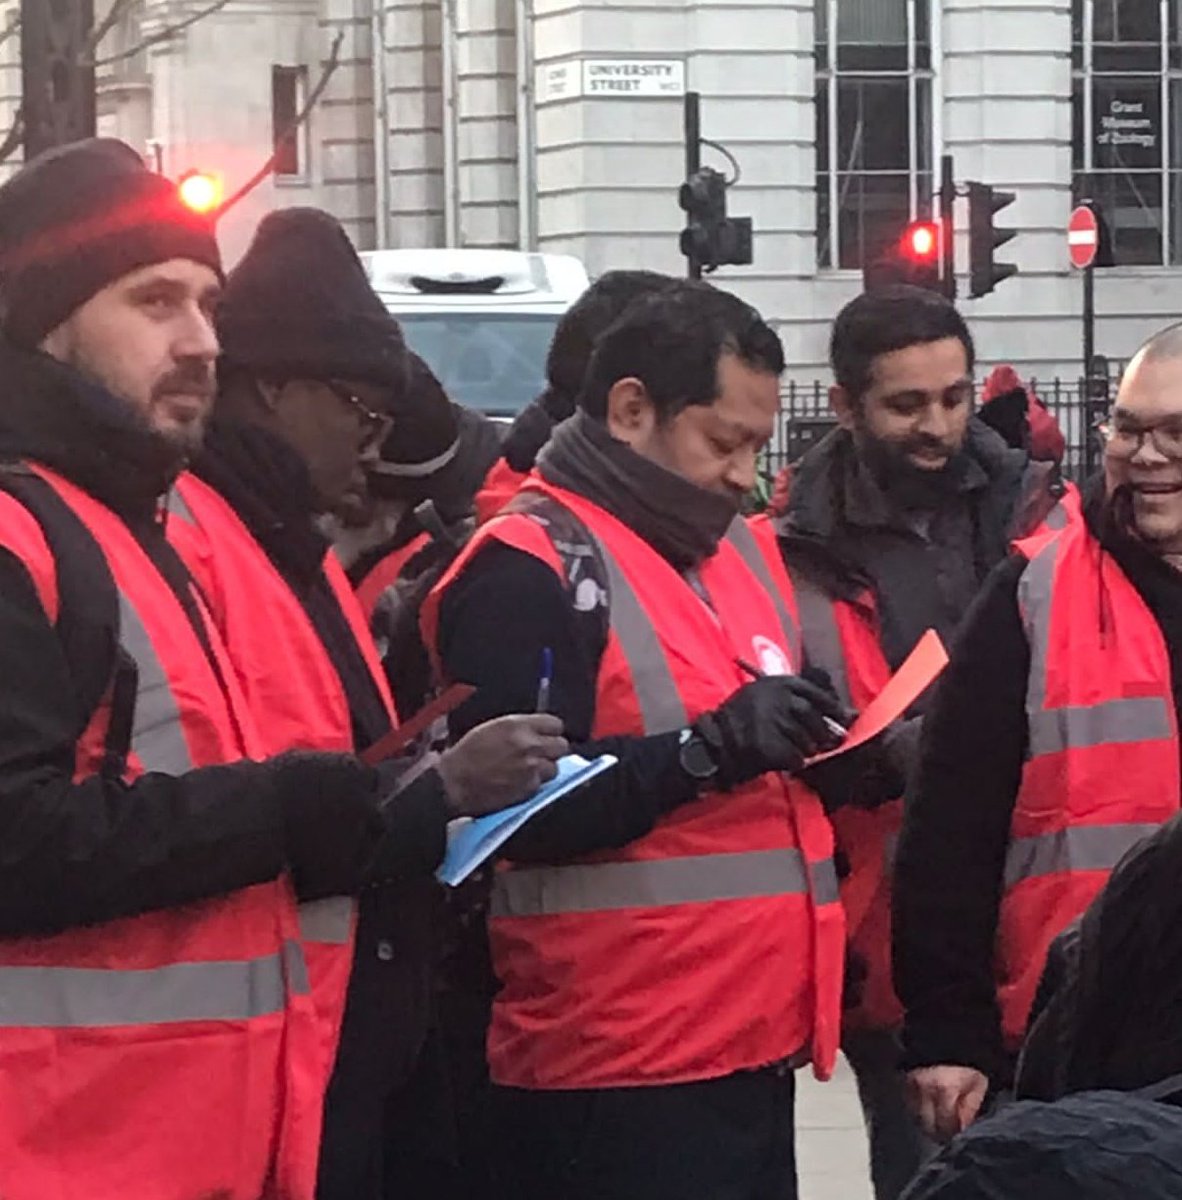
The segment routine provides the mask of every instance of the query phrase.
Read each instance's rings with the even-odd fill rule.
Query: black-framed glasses
[[[1103,438],[1107,454],[1118,460],[1131,459],[1140,451],[1147,437],[1152,443],[1159,455],[1172,461],[1182,461],[1182,420],[1174,418],[1147,426],[1130,426],[1116,420],[1109,420],[1101,423],[1098,428]]]
[[[393,427],[393,419],[389,416],[378,413],[365,404],[354,392],[342,384],[334,381],[327,381],[326,385],[336,397],[352,409],[362,426],[365,445],[381,444]]]

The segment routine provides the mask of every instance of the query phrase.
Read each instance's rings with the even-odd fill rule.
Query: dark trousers
[[[502,1200],[796,1200],[794,1137],[794,1078],[787,1069],[771,1068],[704,1082],[670,1086],[568,1091],[531,1091],[495,1088],[500,1125]]]
[[[907,1102],[905,1091],[905,1075],[899,1067],[899,1047],[895,1036],[891,1031],[867,1030],[844,1033],[842,1047],[855,1075],[869,1143],[871,1172],[876,1200],[897,1200],[923,1164],[936,1150],[935,1144],[925,1137]]]

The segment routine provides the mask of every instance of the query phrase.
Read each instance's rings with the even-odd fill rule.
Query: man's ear
[[[846,430],[853,430],[855,426],[855,402],[844,387],[834,384],[829,391],[829,399],[830,407],[836,418],[840,427]]]
[[[638,378],[626,377],[613,384],[607,395],[605,421],[607,427],[612,436],[634,448],[648,438],[656,424],[656,412],[645,386]]]

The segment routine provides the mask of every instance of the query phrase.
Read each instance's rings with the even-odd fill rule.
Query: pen
[[[549,711],[550,697],[553,674],[553,652],[549,646],[542,649],[541,668],[538,685],[535,709],[536,713],[545,713]]]
[[[843,739],[849,736],[849,730],[831,718],[823,715],[822,719],[827,729],[835,736]],[[753,679],[760,679],[765,677],[765,673],[749,662],[741,658],[736,658],[736,665]]]

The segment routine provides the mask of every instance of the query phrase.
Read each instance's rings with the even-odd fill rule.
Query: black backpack
[[[101,774],[112,779],[123,777],[130,748],[139,675],[134,659],[121,645],[118,590],[103,552],[83,522],[43,478],[19,462],[0,462],[0,489],[13,496],[37,520],[55,561],[60,608],[54,625],[75,687],[75,737],[82,735],[105,696],[110,693],[112,710]]]

